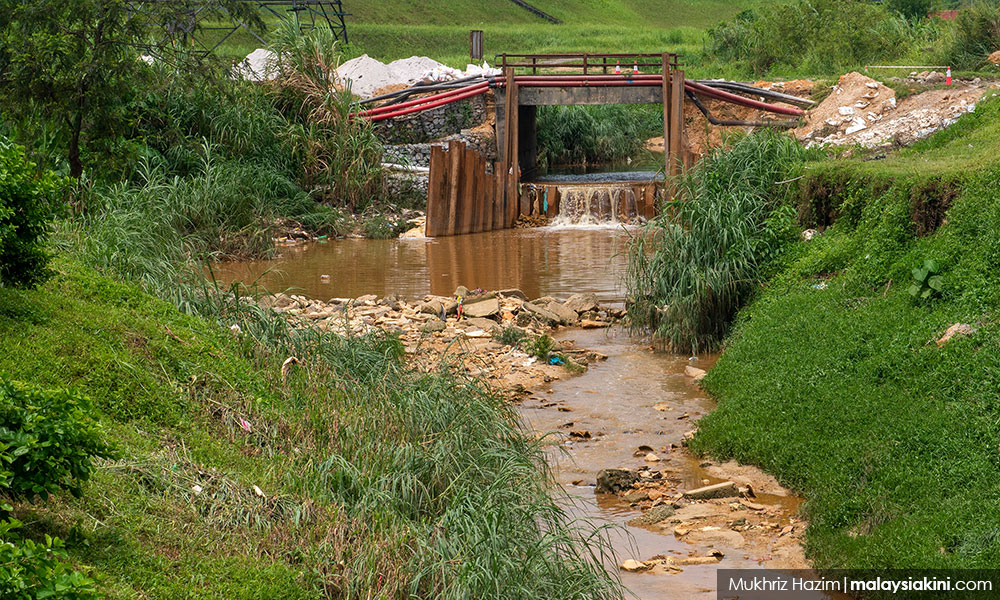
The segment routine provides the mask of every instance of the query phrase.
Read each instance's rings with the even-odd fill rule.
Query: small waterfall
[[[552,221],[552,225],[599,225],[614,224],[635,219],[639,214],[637,208],[638,204],[632,187],[606,184],[593,186],[585,185],[570,185],[558,186],[560,201],[558,216]]]

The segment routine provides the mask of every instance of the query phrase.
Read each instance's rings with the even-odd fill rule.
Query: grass
[[[47,387],[71,387],[91,397],[111,441],[122,453],[121,459],[100,462],[80,501],[64,495],[40,504],[17,504],[14,512],[34,538],[53,533],[65,539],[74,564],[97,577],[109,598],[285,598],[518,597],[587,598],[618,597],[617,587],[590,554],[604,548],[594,532],[572,523],[553,498],[541,446],[522,431],[516,412],[499,396],[444,367],[441,373],[414,373],[402,363],[400,342],[391,337],[350,338],[289,330],[277,319],[223,294],[201,306],[211,320],[186,315],[132,285],[110,280],[64,255],[55,265],[59,275],[36,291],[0,290],[0,376]],[[283,377],[280,366],[288,355],[298,356],[300,364]],[[241,325],[238,335],[215,323]]]
[[[800,167],[805,155],[798,143],[785,135],[766,131],[745,137],[726,150],[717,150],[677,184],[676,196],[631,244],[625,281],[628,292],[628,318],[631,328],[652,334],[654,339],[677,352],[693,352],[715,348],[726,333],[735,313],[754,293],[768,265],[794,236],[794,211],[783,202],[786,189],[775,184]]]
[[[884,160],[809,163],[799,191],[802,224],[826,229],[820,237],[793,245],[756,299],[741,312],[720,360],[703,382],[719,407],[700,422],[693,449],[759,465],[807,497],[807,551],[818,567],[991,568],[1000,557],[996,524],[1000,514],[996,473],[1000,465],[996,372],[1000,372],[997,311],[1000,306],[1000,246],[994,233],[1000,222],[995,132],[1000,120],[1000,102],[992,100],[951,128]],[[907,293],[912,270],[931,258],[940,265],[945,284],[941,297],[918,301]],[[940,347],[934,342],[954,323],[969,323],[976,331]]]
[[[611,105],[607,106],[539,106],[537,127],[540,164],[573,164],[611,162],[636,156],[642,149],[646,139],[663,133],[663,120],[662,107],[658,105]]]

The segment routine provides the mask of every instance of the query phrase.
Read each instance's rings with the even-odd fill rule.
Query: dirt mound
[[[860,73],[852,72],[842,76],[830,95],[817,106],[808,112],[803,126],[793,131],[800,140],[814,143],[835,143],[869,127],[881,120],[883,116],[897,108],[897,103],[894,90]]]

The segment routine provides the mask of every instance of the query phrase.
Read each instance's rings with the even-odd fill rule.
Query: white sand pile
[[[348,61],[340,65],[337,71],[338,77],[346,88],[349,84],[352,94],[363,97],[370,97],[373,92],[396,82],[392,72],[388,66],[379,61],[365,54],[360,57]]]
[[[427,57],[410,56],[411,57],[394,61],[387,65],[394,79],[393,83],[413,84],[422,81],[424,75],[431,71],[445,67],[445,65]]]
[[[252,52],[242,61],[234,67],[234,74],[238,77],[252,81],[267,81],[275,79],[278,73],[277,55],[267,49],[259,48]]]

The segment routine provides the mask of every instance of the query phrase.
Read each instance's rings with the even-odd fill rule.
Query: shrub
[[[80,573],[69,568],[61,559],[65,559],[62,540],[46,536],[43,543],[20,539],[15,532],[22,524],[13,519],[0,522],[0,596],[6,600],[84,600],[98,597],[93,580]]]
[[[50,494],[64,488],[77,498],[82,494],[82,484],[90,478],[92,456],[110,456],[112,450],[102,439],[102,429],[93,416],[93,408],[89,400],[82,396],[65,390],[46,391],[18,386],[8,381],[0,380],[0,456],[6,476],[0,487],[10,497],[31,499],[37,496],[47,499]]]
[[[889,9],[898,13],[909,19],[921,19],[926,18],[931,7],[931,0],[890,0],[886,3]]]
[[[1000,50],[1000,8],[993,3],[977,3],[971,7],[960,10],[956,23],[954,39],[946,57],[952,66],[964,69],[974,69],[987,65],[987,57],[993,52]]]
[[[677,195],[631,244],[626,281],[629,298],[628,317],[633,329],[651,331],[656,339],[677,351],[697,350],[715,346],[728,329],[731,319],[757,287],[763,267],[775,259],[795,236],[794,211],[782,205],[776,182],[795,170],[804,158],[804,149],[791,137],[771,132],[764,132],[742,138],[730,150],[719,150],[702,161],[694,171],[678,183]]]
[[[35,164],[28,160],[23,148],[0,139],[0,286],[14,286],[33,287],[46,279],[50,273],[47,267],[49,257],[43,246],[43,241],[52,220],[58,211],[58,195],[65,185],[65,180],[50,171],[38,172]]]
[[[932,27],[909,22],[880,4],[847,0],[796,0],[789,3],[770,3],[756,9],[742,12],[731,21],[709,30],[707,54],[719,65],[742,64],[747,74],[764,75],[776,68],[799,73],[828,74],[902,56],[920,42],[936,35],[936,30]]]
[[[538,113],[538,133],[539,159],[550,164],[561,163],[606,162],[635,156],[649,137],[663,134],[662,110],[657,106],[633,106],[562,106],[540,107]]]

